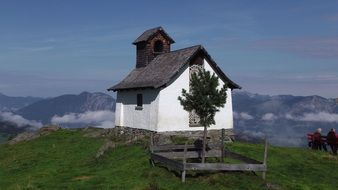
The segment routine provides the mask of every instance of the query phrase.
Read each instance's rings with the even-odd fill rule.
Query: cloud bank
[[[95,127],[106,128],[110,128],[114,127],[114,112],[106,110],[102,111],[88,111],[84,113],[72,113],[61,116],[56,115],[52,117],[51,122],[55,124],[79,124],[94,125]]]
[[[304,113],[303,115],[297,116],[288,113],[284,115],[276,115],[273,113],[266,113],[262,115],[261,120],[266,121],[273,121],[281,119],[283,120],[284,119],[302,122],[314,122],[333,123],[338,123],[338,115],[337,113],[319,112],[317,113]],[[246,112],[242,112],[240,113],[234,112],[234,117],[235,119],[244,120],[250,120],[255,119],[255,117]]]
[[[239,113],[235,112],[233,113],[234,117],[234,118],[239,119],[246,120],[250,120],[254,119],[254,117],[246,112],[241,112]]]
[[[263,115],[261,119],[265,121],[273,121],[277,119],[278,119],[278,117],[272,113],[267,113]]]
[[[0,112],[0,118],[1,120],[9,122],[14,123],[19,127],[23,127],[29,125],[34,127],[38,127],[39,128],[43,126],[41,122],[39,122],[32,120],[28,120],[19,115],[14,114],[10,112]]]
[[[334,113],[323,112],[320,112],[316,113],[305,113],[301,116],[293,116],[290,114],[286,114],[286,119],[287,119],[298,121],[313,122],[323,122],[334,123],[338,123],[338,114]]]

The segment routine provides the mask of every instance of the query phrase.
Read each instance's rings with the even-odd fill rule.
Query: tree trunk
[[[207,133],[207,126],[204,126],[203,142],[202,157],[202,163],[205,163],[206,147]]]

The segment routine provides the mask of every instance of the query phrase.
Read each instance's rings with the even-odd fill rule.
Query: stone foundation
[[[116,134],[123,135],[131,139],[140,139],[146,137],[146,138],[150,138],[152,132],[153,136],[154,144],[162,145],[163,144],[177,144],[177,142],[181,143],[186,141],[190,141],[192,142],[196,140],[197,139],[202,139],[203,137],[203,131],[181,131],[159,132],[155,132],[143,129],[132,128],[128,127],[123,127],[117,126],[119,127],[114,128]],[[222,130],[208,130],[208,134],[207,137],[209,142],[213,143],[220,142],[222,138]],[[234,140],[234,136],[233,129],[224,129],[224,138],[225,142],[231,142]]]

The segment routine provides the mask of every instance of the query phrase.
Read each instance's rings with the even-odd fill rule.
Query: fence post
[[[154,132],[150,131],[150,136],[149,149],[152,155],[154,153],[153,144],[153,133]],[[154,160],[153,160],[150,158],[149,160],[151,165],[154,167],[155,165]]]
[[[224,153],[225,145],[224,147],[225,139],[225,130],[226,129],[222,128],[221,133],[221,142],[222,140],[221,145],[221,160],[222,164],[224,161],[225,151]]]
[[[153,149],[154,144],[153,139],[153,133],[154,132],[150,131],[150,150],[152,154],[154,152]]]
[[[267,165],[267,156],[268,152],[267,154],[268,148],[268,142],[266,137],[265,139],[265,143],[264,152],[264,156],[263,165],[264,165],[266,170],[264,172],[263,170],[262,177],[264,181],[266,179]]]
[[[184,150],[183,163],[183,169],[181,178],[182,182],[185,182],[186,174],[186,161],[187,147],[187,143],[186,141]]]

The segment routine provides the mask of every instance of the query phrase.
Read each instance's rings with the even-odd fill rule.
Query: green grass
[[[276,184],[284,189],[338,189],[338,161],[337,157],[328,154],[328,153],[310,150],[309,149],[291,148],[269,147],[267,182],[269,183]],[[256,159],[262,158],[263,152],[263,145],[257,145],[241,143],[236,143],[229,145],[230,149]]]
[[[270,147],[269,152],[267,181],[262,181],[260,173],[254,174],[250,172],[229,172],[204,174],[198,173],[190,173],[187,177],[187,183],[181,183],[180,178],[176,173],[161,167],[151,167],[148,161],[149,156],[143,145],[121,145],[98,160],[95,159],[96,152],[105,140],[83,137],[82,131],[61,130],[47,136],[12,146],[8,145],[0,145],[0,189],[136,189],[173,189],[177,190],[182,189],[200,190],[217,189],[267,189],[267,187],[285,189],[338,189],[338,162],[336,158],[324,153],[303,149]],[[253,158],[261,160],[263,153],[263,146],[243,143],[234,143],[226,146],[231,150],[247,155]]]

